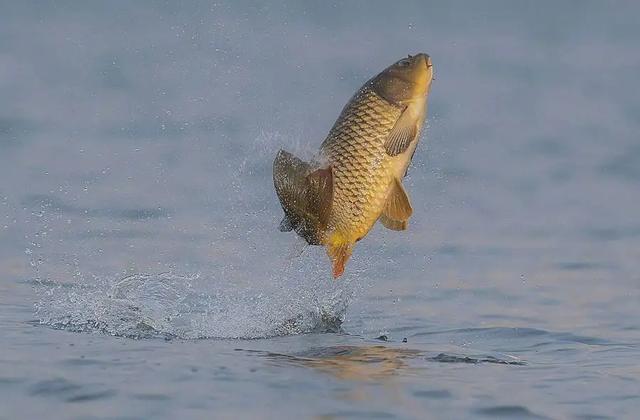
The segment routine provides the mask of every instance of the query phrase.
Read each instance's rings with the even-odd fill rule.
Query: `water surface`
[[[256,4],[252,2],[166,4],[117,2],[102,3],[13,2],[0,13],[0,356],[0,418],[470,418],[635,418],[640,407],[640,274],[640,165],[637,24],[640,8],[632,3],[570,2],[403,3],[393,8],[382,2]],[[334,283],[325,253],[276,230],[282,214],[271,184],[271,161],[280,146],[301,155],[313,154],[349,96],[368,78],[403,55],[420,51],[431,54],[436,69],[427,128],[405,183],[415,209],[409,230],[400,234],[378,226],[356,248],[344,277]]]

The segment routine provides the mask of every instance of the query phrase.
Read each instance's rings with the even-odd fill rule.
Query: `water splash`
[[[155,275],[141,274],[132,275],[119,280],[102,280],[96,282],[90,287],[74,284],[66,287],[60,284],[40,285],[41,299],[37,306],[37,314],[41,324],[76,332],[102,332],[110,335],[134,338],[172,338],[189,339],[212,338],[240,338],[249,339],[315,332],[339,332],[350,297],[349,287],[334,283],[327,287],[313,287],[306,281],[295,287],[278,287],[271,290],[239,289],[224,287],[212,290],[205,285],[212,279],[199,276],[185,276],[169,273]]]
[[[83,237],[83,248],[58,260],[72,261],[71,276],[36,277],[40,299],[37,305],[37,316],[42,324],[72,331],[97,331],[117,336],[136,338],[156,337],[190,339],[205,338],[256,338],[312,332],[339,331],[352,293],[350,278],[336,282],[330,281],[326,257],[320,248],[307,248],[294,235],[273,237],[281,212],[272,189],[270,175],[272,159],[279,146],[292,143],[278,135],[262,134],[239,160],[235,170],[230,172],[226,183],[230,188],[221,200],[219,192],[211,191],[211,201],[222,223],[210,232],[198,232],[206,238],[205,245],[172,242],[173,234],[165,241],[158,241],[151,235],[139,238],[129,258],[155,258],[154,249],[161,248],[160,257],[198,261],[192,265],[176,263],[171,271],[158,274],[134,274],[137,270],[128,270],[129,276],[108,274],[122,272],[120,255],[125,248],[126,241],[108,256],[100,251],[104,242],[99,238]],[[168,228],[170,233],[192,224],[200,217],[209,224],[205,208],[203,214],[195,213],[181,219],[179,211],[170,219],[137,220],[159,233]],[[56,228],[69,238],[78,233],[73,222]],[[92,266],[97,260],[106,265],[106,271],[95,270]],[[51,268],[57,263],[49,256],[44,259]],[[85,211],[85,217],[91,218],[93,213]],[[73,213],[63,215],[71,220]],[[193,272],[195,267],[199,274],[183,274]],[[49,238],[51,244],[55,245],[55,239]],[[200,274],[205,269],[212,273]]]

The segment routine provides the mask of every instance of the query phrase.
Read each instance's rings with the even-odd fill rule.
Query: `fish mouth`
[[[428,54],[424,53],[420,53],[413,56],[409,55],[409,58],[415,58],[413,59],[419,58],[423,59],[426,67],[429,68],[433,67],[432,63],[431,58]]]
[[[422,59],[426,68],[428,76],[427,75],[428,83],[435,79],[433,65],[431,58],[428,54],[424,53],[419,53],[414,56],[414,59],[418,58]]]
[[[412,81],[414,94],[410,100],[406,100],[405,102],[412,102],[425,99],[424,98],[428,95],[430,86],[432,81],[435,80],[433,64],[430,55],[423,52],[421,52],[414,55],[409,55],[409,57],[412,61],[413,65]]]
[[[425,58],[425,64],[428,72],[430,72],[431,76],[429,79],[431,81],[435,80],[435,73],[433,67],[432,61],[430,56],[426,54],[424,54]]]

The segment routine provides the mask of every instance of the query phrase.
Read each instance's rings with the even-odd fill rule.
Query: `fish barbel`
[[[280,226],[281,231],[294,231],[312,245],[324,245],[332,262],[334,279],[342,275],[355,243],[364,237],[378,220],[386,227],[393,230],[405,230],[413,210],[402,183],[416,148],[427,110],[427,97],[433,77],[433,67],[429,55],[421,53],[398,61],[365,83],[346,105],[321,146],[317,158],[311,162],[305,162],[283,150],[279,151],[272,166],[275,189],[285,214]]]

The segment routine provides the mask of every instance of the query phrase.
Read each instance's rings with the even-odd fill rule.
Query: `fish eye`
[[[410,62],[410,59],[408,58],[406,58],[399,61],[398,64],[401,67],[405,67],[409,66]]]

